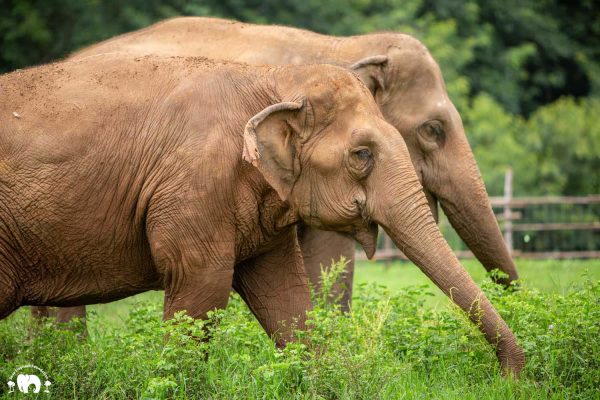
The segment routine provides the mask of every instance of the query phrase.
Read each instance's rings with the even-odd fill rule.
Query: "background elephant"
[[[211,62],[198,58],[127,57],[121,54],[109,54],[14,72],[0,77],[0,85],[7,94],[0,101],[3,122],[0,129],[0,194],[4,208],[0,216],[0,319],[21,305],[70,306],[111,301],[151,289],[165,289],[165,319],[182,309],[195,318],[204,318],[209,310],[225,306],[233,285],[265,329],[280,345],[291,337],[293,321],[301,329],[310,301],[295,228],[298,219],[317,228],[342,232],[357,239],[370,257],[374,253],[379,223],[401,249],[446,293],[464,310],[494,347],[504,372],[518,374],[525,360],[512,332],[457,260],[436,226],[402,137],[384,120],[367,88],[351,72],[327,65],[273,68]]]
[[[38,376],[36,375],[22,374],[17,375],[17,385],[19,389],[22,393],[28,393],[30,385],[34,385],[33,393],[39,393],[41,386],[41,382]]]
[[[134,54],[189,55],[246,62],[253,64],[294,64],[327,63],[347,67],[356,72],[369,88],[385,118],[403,135],[419,178],[424,188],[427,199],[437,221],[438,201],[452,225],[469,248],[489,272],[496,267],[508,275],[508,279],[500,281],[505,284],[518,278],[516,268],[507,249],[495,218],[479,171],[464,132],[461,118],[448,96],[440,69],[423,44],[412,36],[396,33],[378,33],[344,38],[327,36],[289,27],[256,25],[212,18],[182,17],[158,23],[147,28],[110,39],[77,52],[70,58],[79,59],[96,54],[119,51]],[[321,264],[328,268],[332,258],[338,259],[342,254],[349,261],[345,275],[340,283],[345,290],[341,299],[342,309],[347,310],[351,300],[354,265],[354,242],[345,235],[303,227],[299,235],[306,270],[310,281],[318,287]],[[59,318],[68,319],[70,311],[59,311]],[[79,310],[72,310],[80,315],[86,313]]]

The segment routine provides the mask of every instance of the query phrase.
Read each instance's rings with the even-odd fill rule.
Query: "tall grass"
[[[527,355],[527,362],[522,378],[518,380],[502,379],[493,350],[459,310],[453,307],[432,308],[424,305],[431,293],[426,286],[413,286],[391,293],[382,285],[363,284],[357,289],[352,311],[346,315],[328,301],[328,293],[313,296],[315,307],[309,314],[309,331],[298,333],[300,340],[278,351],[237,295],[233,295],[227,309],[212,312],[208,323],[192,320],[184,314],[178,314],[174,320],[162,323],[160,301],[137,302],[122,323],[109,323],[96,313],[89,315],[90,325],[99,326],[83,339],[74,325],[72,330],[57,330],[51,320],[33,324],[25,310],[0,323],[0,395],[4,398],[29,398],[36,396],[8,392],[5,383],[15,367],[32,363],[46,371],[52,381],[51,398],[103,399],[166,398],[231,399],[236,398],[297,399],[416,399],[445,398],[468,399],[597,398],[600,385],[600,282],[588,281],[572,288],[567,294],[543,293],[525,286],[519,291],[505,291],[487,279],[483,285],[485,291],[517,336]],[[341,269],[339,262],[332,272],[323,274],[324,286],[329,287]]]

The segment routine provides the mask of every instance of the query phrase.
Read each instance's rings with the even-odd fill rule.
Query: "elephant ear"
[[[245,127],[244,134],[243,159],[257,167],[269,184],[275,189],[283,201],[287,199],[299,174],[299,167],[296,155],[298,144],[304,142],[312,129],[313,123],[312,113],[307,102],[303,100],[298,102],[283,102],[272,105],[264,109],[249,120]]]
[[[385,76],[384,67],[388,61],[388,57],[385,55],[378,55],[365,58],[351,65],[349,69],[355,72],[361,79],[369,89],[374,97],[378,90],[385,90]]]

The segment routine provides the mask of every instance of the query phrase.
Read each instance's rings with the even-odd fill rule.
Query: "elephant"
[[[509,327],[458,261],[438,229],[402,136],[384,119],[367,87],[351,71],[331,65],[261,67],[189,57],[134,56],[112,53],[22,70],[0,76],[0,161],[0,320],[22,305],[65,307],[112,301],[150,290],[165,290],[164,319],[183,309],[193,318],[205,318],[210,310],[226,306],[231,286],[238,292],[267,333],[281,346],[293,339],[294,327],[302,330],[311,301],[295,225],[301,219],[307,226],[344,233],[361,243],[368,257],[374,254],[379,224],[412,261],[465,312],[494,348],[504,374],[518,375],[524,364],[524,355]]]
[[[34,385],[33,393],[40,393],[41,383],[40,378],[36,375],[22,374],[17,375],[17,385],[19,389],[22,393],[28,393],[30,385]]]
[[[402,134],[408,147],[414,167],[424,188],[427,199],[437,222],[439,203],[455,230],[488,272],[497,268],[509,277],[496,279],[505,286],[519,278],[516,267],[507,248],[490,204],[485,187],[465,134],[460,116],[448,95],[440,68],[427,49],[420,41],[409,35],[398,33],[377,33],[347,37],[333,37],[290,27],[257,25],[213,18],[195,17],[177,17],[134,32],[122,35],[83,49],[73,54],[70,59],[81,59],[92,55],[111,52],[123,52],[136,55],[155,54],[178,56],[198,56],[257,64],[281,65],[322,63],[342,66],[354,71],[369,88],[386,120]],[[344,288],[341,298],[341,308],[348,311],[351,300],[355,245],[352,240],[335,232],[327,232],[300,224],[299,235],[306,270],[310,280],[318,289],[321,265],[327,266],[342,255],[349,261],[345,275],[337,290]]]

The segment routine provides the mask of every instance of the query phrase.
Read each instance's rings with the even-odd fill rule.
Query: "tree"
[[[350,35],[385,30],[398,31],[413,34],[425,43],[442,68],[450,96],[463,117],[469,139],[490,193],[501,194],[504,170],[511,166],[515,172],[515,194],[577,194],[600,193],[600,137],[597,111],[600,105],[600,3],[593,0],[574,2],[559,0],[350,0],[343,3],[313,0],[131,0],[120,2],[96,0],[3,0],[0,18],[0,72],[56,60],[79,48],[121,33],[141,28],[159,20],[179,15],[208,15],[258,23],[271,23],[295,26],[333,35]]]

